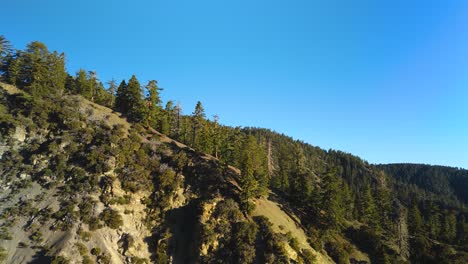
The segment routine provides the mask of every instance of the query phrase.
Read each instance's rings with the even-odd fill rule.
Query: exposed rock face
[[[202,207],[202,214],[201,214],[199,222],[200,226],[208,226],[210,221],[217,222],[220,220],[218,219],[211,219],[217,204],[221,201],[221,198],[218,198],[203,204]],[[220,237],[219,235],[216,235],[213,239],[207,242],[202,242],[200,246],[200,256],[206,256],[211,252],[216,251],[219,245],[218,241]]]

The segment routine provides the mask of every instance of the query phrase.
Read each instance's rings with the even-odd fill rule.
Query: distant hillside
[[[399,182],[406,184],[411,184],[415,185],[423,190],[445,198],[460,202],[468,206],[468,170],[443,166],[437,166],[418,164],[389,164],[387,165],[379,165],[377,168],[384,170],[387,174]]]

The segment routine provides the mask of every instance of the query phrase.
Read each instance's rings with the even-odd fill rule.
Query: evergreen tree
[[[345,219],[351,220],[353,219],[354,203],[353,194],[348,184],[344,181],[342,181],[341,186],[341,200],[340,204],[342,204],[344,208],[344,210],[343,215]]]
[[[1,66],[2,72],[3,80],[10,84],[15,85],[16,85],[19,77],[20,69],[20,62],[17,56],[10,53],[11,54],[9,54],[3,58],[3,62]]]
[[[289,185],[289,192],[293,200],[298,203],[304,203],[308,201],[309,196],[311,192],[311,183],[307,179],[308,175],[306,174],[307,170],[305,163],[305,156],[303,150],[299,144],[294,145],[294,155],[293,153],[294,160],[294,164],[292,172],[290,176]]]
[[[135,122],[139,122],[143,121],[147,112],[145,104],[142,98],[142,92],[140,84],[135,75],[133,75],[129,81],[126,88],[126,92],[128,103],[128,110],[127,115],[130,120]]]
[[[240,167],[241,171],[241,176],[239,182],[240,186],[242,189],[241,195],[241,199],[242,205],[244,210],[248,212],[252,210],[252,206],[249,200],[255,196],[257,190],[258,184],[254,176],[255,171],[254,170],[254,165],[252,157],[254,155],[253,150],[253,146],[255,139],[250,136],[244,144],[244,150],[241,165]]]
[[[175,108],[176,121],[175,136],[176,139],[180,140],[181,136],[181,125],[182,113],[182,109],[179,101],[177,105]]]
[[[114,96],[105,88],[103,83],[96,79],[95,78],[95,82],[94,97],[93,95],[94,102],[107,107],[111,107],[114,99]]]
[[[437,239],[439,237],[441,229],[440,209],[438,205],[432,202],[430,202],[428,206],[429,209],[428,212],[426,224],[428,231],[429,229],[429,233],[433,238]]]
[[[115,100],[116,92],[118,88],[116,81],[113,78],[111,81],[107,82],[108,87],[107,90],[107,94],[109,95],[106,100],[105,105],[111,108],[115,105]]]
[[[153,108],[157,108],[161,109],[162,105],[161,107],[162,102],[160,98],[159,92],[163,90],[163,89],[158,87],[157,83],[159,83],[155,80],[150,80],[146,86],[146,90],[147,89],[149,94],[148,99],[151,103],[151,107]]]
[[[213,151],[213,142],[212,140],[213,128],[209,121],[207,119],[206,121],[202,123],[202,126],[198,133],[198,136],[197,143],[199,147],[198,148],[201,152],[208,153],[212,153]]]
[[[198,101],[195,108],[194,112],[192,114],[192,147],[196,148],[200,147],[197,140],[199,135],[198,134],[199,132],[203,127],[205,119],[205,114],[204,109],[200,101]]]
[[[221,139],[219,124],[219,117],[218,115],[214,115],[213,118],[213,132],[212,136],[213,152],[213,156],[218,159],[219,158],[218,153],[219,155],[219,147]]]
[[[441,231],[441,237],[445,239],[446,241],[451,242],[456,238],[456,234],[457,230],[456,226],[457,224],[455,213],[446,211],[444,214],[444,218],[443,225]]]
[[[170,126],[170,113],[166,112],[161,112],[158,119],[159,119],[159,123],[158,128],[160,132],[166,135],[169,135],[171,127]]]
[[[17,84],[31,94],[42,96],[52,94],[61,94],[64,88],[67,75],[65,71],[65,57],[63,53],[59,54],[56,52],[50,53],[44,44],[36,41],[28,44],[25,52],[21,53],[19,65],[20,65],[19,77],[17,80]]]
[[[76,81],[74,77],[68,74],[67,75],[65,83],[65,90],[69,93],[74,94],[78,94],[76,86]]]
[[[56,50],[53,53],[48,55],[47,63],[48,65],[48,79],[47,84],[50,88],[52,93],[62,94],[64,89],[66,77],[68,75],[65,68],[65,54],[63,53],[59,54]]]
[[[115,108],[118,111],[124,114],[126,114],[128,112],[129,108],[129,102],[127,92],[127,85],[125,81],[126,80],[122,80],[116,91]]]
[[[372,194],[372,190],[369,183],[368,183],[364,186],[364,190],[360,198],[360,204],[359,202],[360,210],[360,220],[371,225],[373,227],[377,227],[379,226],[377,210],[376,205],[374,198]]]
[[[0,35],[0,58],[10,53],[12,48],[11,43],[2,35]]]
[[[390,220],[391,204],[390,192],[387,186],[383,185],[382,186],[378,186],[376,189],[376,199],[375,197],[376,207],[380,210],[376,210],[376,215],[377,219],[376,220],[381,223],[382,226],[386,228],[390,228],[391,224]]]
[[[174,102],[170,100],[166,103],[165,110],[165,114],[168,126],[167,132],[170,137],[175,138],[177,137],[177,119],[176,106],[174,106]]]
[[[343,210],[340,203],[340,193],[339,189],[340,185],[340,180],[337,175],[336,169],[329,169],[323,176],[320,183],[320,207],[322,212],[324,213],[323,218],[323,223],[325,223],[327,227],[336,230],[340,230],[343,220]]]
[[[417,205],[415,204],[413,204],[409,211],[408,220],[409,218],[409,227],[411,234],[415,235],[420,233],[422,231],[423,223],[423,219],[422,219],[420,211]]]
[[[77,72],[75,80],[75,85],[76,93],[79,94],[88,99],[91,99],[93,93],[92,88],[88,79],[88,75],[86,71],[83,69],[81,69]]]
[[[111,81],[107,82],[108,87],[107,91],[108,89],[109,94],[113,95],[111,96],[116,96],[116,92],[118,88],[116,81],[113,78]]]
[[[468,242],[468,228],[466,223],[465,222],[465,218],[463,214],[459,217],[459,218],[457,222],[457,232],[456,237],[458,244],[463,245]]]
[[[90,99],[92,102],[96,102],[99,104],[103,104],[104,99],[105,97],[105,93],[104,95],[105,90],[103,84],[99,81],[97,77],[97,73],[94,71],[88,71],[88,91],[86,91],[87,95],[85,97]]]
[[[150,80],[145,87],[148,92],[148,96],[146,99],[148,103],[148,113],[145,121],[150,125],[156,128],[162,132],[162,133],[167,134],[167,130],[163,132],[163,125],[167,128],[167,124],[161,124],[164,122],[161,112],[162,108],[161,104],[162,102],[159,93],[162,89],[158,87],[156,80]]]

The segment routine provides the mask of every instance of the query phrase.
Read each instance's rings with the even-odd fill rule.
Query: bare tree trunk
[[[180,123],[181,109],[180,102],[178,102],[177,107],[177,132],[176,132],[178,140],[180,140]]]
[[[272,143],[271,139],[269,139],[268,144],[268,153],[267,157],[268,161],[268,172],[270,177],[272,176],[274,168],[272,156]]]

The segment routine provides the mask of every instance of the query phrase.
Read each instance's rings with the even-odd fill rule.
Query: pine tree
[[[176,138],[177,136],[177,110],[175,105],[174,107],[174,102],[171,100],[169,100],[166,104],[165,109],[166,117],[168,125],[168,136],[169,134],[171,138]]]
[[[175,138],[179,140],[181,140],[181,124],[182,112],[182,108],[180,103],[179,101],[175,109],[176,121],[176,130],[175,134],[176,136]]]
[[[1,58],[10,53],[12,48],[10,41],[9,41],[2,35],[0,35],[0,58]]]
[[[459,217],[459,218],[457,222],[457,232],[456,237],[458,244],[463,245],[468,242],[468,228],[466,223],[465,222],[465,218],[463,214]]]
[[[162,108],[161,104],[162,102],[159,93],[162,89],[158,87],[156,80],[150,80],[145,87],[148,92],[148,96],[146,99],[148,103],[148,113],[145,121],[151,126],[156,128],[166,135],[167,131],[161,131],[166,129],[163,129],[163,125],[167,128],[167,124],[162,124],[165,122],[164,121],[161,113]]]
[[[118,111],[126,115],[129,110],[129,102],[127,94],[127,85],[125,81],[126,80],[122,80],[116,91],[115,108]]]
[[[20,69],[20,62],[17,56],[16,56],[12,54],[8,54],[5,58],[3,58],[2,70],[3,74],[3,80],[10,84],[15,85],[16,85],[19,77]]]
[[[55,93],[62,94],[65,86],[66,77],[68,75],[65,69],[65,54],[63,53],[59,54],[56,50],[53,53],[48,55],[47,63],[48,65],[48,75],[49,79],[47,82],[52,92]]]
[[[69,74],[68,73],[66,78],[65,85],[65,89],[67,93],[76,94],[77,94],[76,81],[74,77]]]
[[[75,84],[76,93],[79,94],[88,99],[90,99],[92,95],[91,87],[89,87],[89,84],[87,72],[83,69],[81,69],[76,73]]]
[[[108,87],[107,90],[109,95],[108,100],[106,103],[107,106],[112,108],[114,106],[115,102],[116,90],[117,92],[118,87],[116,82],[113,78],[111,81],[107,82]]]
[[[343,220],[343,210],[340,203],[340,193],[339,189],[340,185],[340,179],[338,178],[336,169],[333,168],[328,170],[323,176],[320,183],[320,207],[323,214],[323,222],[330,228],[334,230],[340,230]]]
[[[250,199],[254,197],[257,191],[258,183],[255,178],[254,173],[255,173],[254,166],[254,162],[252,156],[254,155],[253,150],[253,142],[256,140],[251,136],[244,142],[244,150],[242,156],[241,166],[240,167],[241,171],[241,175],[239,181],[240,187],[242,188],[241,197],[241,203],[243,208],[246,212],[250,212],[253,208],[251,202],[250,204]]]
[[[432,202],[430,202],[428,208],[429,206],[429,215],[428,215],[426,224],[430,234],[432,237],[437,239],[439,237],[441,229],[440,209],[439,206]]]
[[[169,135],[170,133],[171,128],[170,125],[170,112],[165,111],[161,111],[159,115],[159,121],[158,128],[160,132],[166,135]]]
[[[199,135],[198,134],[204,124],[205,118],[205,114],[204,109],[200,101],[198,101],[195,108],[194,112],[192,114],[192,147],[196,148],[200,147],[197,141]]]
[[[144,121],[145,115],[147,113],[145,104],[142,98],[142,92],[140,84],[135,75],[133,75],[129,81],[126,88],[126,92],[128,103],[128,110],[127,115],[130,120],[134,122],[140,122]]]
[[[344,218],[350,220],[353,218],[354,204],[353,194],[347,183],[344,181],[342,181],[341,192],[341,200],[340,204],[342,204],[344,208],[344,215],[343,213]]]
[[[163,89],[158,87],[157,83],[159,83],[155,80],[150,80],[146,86],[147,91],[148,90],[149,95],[148,99],[151,103],[151,107],[156,108],[161,108],[162,101],[161,101],[160,97],[159,92],[163,90]]]
[[[19,64],[20,66],[19,77],[17,80],[17,84],[28,92],[33,95],[41,96],[53,94],[61,94],[64,88],[67,75],[65,71],[65,55],[56,52],[50,53],[44,44],[36,41],[28,44],[25,52],[21,53]]]
[[[104,84],[97,79],[95,79],[95,85],[94,94],[93,98],[95,103],[109,107],[111,107],[114,99],[114,97],[104,86]]]
[[[294,147],[294,155],[293,153],[294,160],[294,164],[292,172],[290,176],[289,183],[289,192],[291,197],[294,201],[298,203],[302,203],[307,202],[309,196],[311,191],[310,186],[307,180],[307,174],[306,176],[307,169],[305,165],[305,157],[304,152],[300,145],[296,144]]]
[[[213,118],[213,133],[212,137],[213,151],[213,156],[218,159],[219,158],[218,153],[219,155],[219,147],[221,139],[219,124],[219,117],[218,115],[214,115]]]
[[[417,205],[415,204],[413,204],[409,211],[409,225],[410,231],[413,236],[420,233],[422,231],[423,223],[423,219],[422,219],[420,211]]]
[[[380,222],[383,227],[388,228],[390,227],[391,223],[390,218],[391,206],[391,202],[390,193],[388,187],[385,185],[381,185],[383,186],[378,186],[376,190],[376,196],[375,198],[376,206],[379,210],[376,211],[377,221]]]
[[[373,227],[377,227],[379,226],[377,210],[376,205],[374,198],[372,194],[372,191],[369,183],[368,183],[364,186],[364,190],[362,194],[361,194],[359,206],[360,206],[360,220],[371,225]]]
[[[97,102],[98,104],[102,104],[103,99],[105,96],[103,93],[105,90],[101,82],[100,83],[97,77],[97,73],[94,71],[88,71],[88,81],[87,79],[89,89],[90,90],[86,91],[89,97],[86,98],[88,98],[93,102]]]
[[[444,218],[443,225],[441,231],[441,237],[445,239],[446,241],[451,242],[456,238],[456,233],[457,229],[456,227],[457,223],[455,213],[446,211],[444,214]]]

